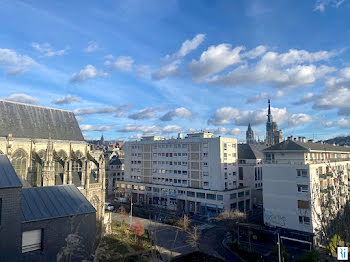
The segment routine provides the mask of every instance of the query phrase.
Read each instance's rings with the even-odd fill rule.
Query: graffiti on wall
[[[264,219],[265,223],[270,225],[283,227],[284,226],[286,225],[286,217],[274,214],[272,212],[264,210]]]

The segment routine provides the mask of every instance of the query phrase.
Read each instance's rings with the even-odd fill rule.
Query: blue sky
[[[348,134],[350,126],[350,51],[348,45],[350,38],[350,1],[345,0],[275,1],[250,0],[240,1],[178,0],[32,1],[0,0],[0,98],[75,111],[82,130],[87,139],[99,138],[103,132],[106,139],[135,139],[143,135],[156,134],[169,137],[177,134],[202,130],[212,131],[218,135],[237,137],[240,141],[244,141],[247,124],[251,123],[257,136],[263,139],[266,117],[267,99],[271,98],[273,115],[285,135],[303,135],[309,138],[322,139]]]

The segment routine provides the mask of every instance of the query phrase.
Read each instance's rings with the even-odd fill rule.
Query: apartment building
[[[251,197],[253,208],[258,207],[262,207],[263,202],[262,191],[263,186],[262,179],[262,166],[263,154],[262,150],[266,148],[266,146],[262,144],[238,144],[238,180],[239,186],[244,187],[242,186],[251,188]]]
[[[109,196],[114,194],[115,192],[115,188],[117,180],[118,181],[123,181],[124,179],[124,153],[123,151],[118,149],[119,150],[108,151],[105,153],[106,161],[106,192]]]
[[[263,194],[264,216],[264,223],[269,226],[278,227],[301,232],[308,233],[312,238],[317,235],[318,230],[320,223],[318,216],[322,212],[321,207],[325,194],[328,190],[336,188],[334,196],[339,202],[339,206],[334,206],[339,210],[349,198],[348,183],[348,170],[350,170],[350,148],[320,143],[306,142],[305,138],[301,137],[297,140],[291,136],[289,139],[279,144],[270,147],[264,150],[263,171]]]
[[[125,154],[125,161],[124,182],[117,183],[117,193],[130,199],[132,194],[132,201],[142,204],[148,204],[165,207],[180,212],[187,212],[205,215],[218,213],[223,210],[238,209],[242,211],[251,210],[250,189],[245,187],[239,187],[237,175],[237,140],[233,138],[216,137],[211,133],[204,132],[200,133],[189,134],[183,139],[180,133],[177,139],[168,139],[158,136],[143,137],[141,141],[126,142],[124,146]]]

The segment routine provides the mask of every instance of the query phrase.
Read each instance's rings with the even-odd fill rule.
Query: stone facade
[[[270,98],[268,101],[268,112],[267,116],[268,118],[266,124],[266,137],[265,144],[269,146],[272,145],[279,144],[281,141],[282,143],[282,131],[278,129],[278,126],[276,122],[274,121],[273,120],[271,112],[270,103]]]

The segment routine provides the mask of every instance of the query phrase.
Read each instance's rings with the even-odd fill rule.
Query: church
[[[85,141],[77,121],[73,112],[69,111],[8,101],[4,100],[0,100],[0,154],[5,154],[10,160],[24,187],[41,187],[59,185],[74,184],[95,208],[96,212],[97,225],[102,226],[104,214],[105,196],[105,160],[103,154],[97,155],[90,151],[89,145]]]
[[[266,126],[266,133],[265,146],[269,146],[281,143],[283,141],[282,136],[282,131],[278,129],[278,125],[274,120],[273,122],[273,117],[271,113],[270,98],[268,101],[268,110]],[[249,122],[248,128],[246,132],[246,143],[249,144],[260,144],[260,141],[256,141],[254,137],[254,133],[251,127],[250,123]]]

